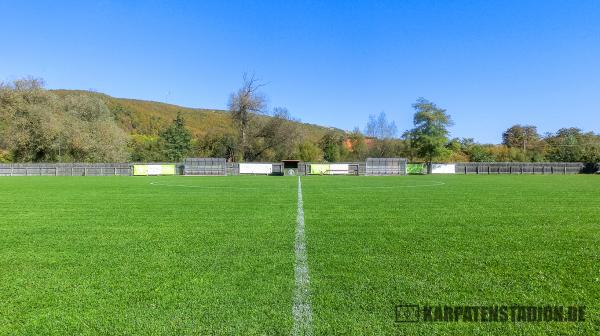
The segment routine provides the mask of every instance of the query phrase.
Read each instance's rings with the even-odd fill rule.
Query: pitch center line
[[[298,176],[298,196],[296,229],[295,240],[295,286],[293,302],[293,310],[292,310],[294,322],[293,324],[292,335],[312,335],[312,312],[310,296],[310,282],[306,248],[305,229],[301,179]]]

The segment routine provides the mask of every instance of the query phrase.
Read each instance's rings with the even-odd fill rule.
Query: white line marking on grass
[[[434,187],[439,186],[447,184],[446,183],[439,181],[432,181],[428,184],[406,185],[402,185],[380,186],[359,186],[347,187],[327,188],[330,189],[388,189],[409,188],[430,187]]]
[[[312,312],[310,296],[310,282],[306,248],[304,215],[301,180],[298,176],[298,196],[297,215],[295,241],[295,288],[293,302],[293,310],[292,310],[294,322],[293,324],[292,335],[312,335]]]
[[[289,189],[291,188],[273,187],[243,187],[221,186],[192,185],[174,184],[169,184],[157,182],[150,182],[150,185],[157,186],[172,187],[191,188],[214,189],[222,189],[245,190],[278,190]],[[329,187],[328,190],[347,190],[370,189],[390,189],[411,188],[430,187],[434,187],[439,186],[447,184],[440,181],[431,181],[431,184],[411,185],[401,185],[379,186],[361,186],[339,187]]]
[[[243,187],[221,186],[217,186],[195,185],[172,184],[167,184],[158,182],[150,182],[150,185],[157,186],[171,187],[190,188],[214,189],[222,189],[245,190],[261,190],[284,189],[292,189],[290,188],[280,188],[258,187]]]

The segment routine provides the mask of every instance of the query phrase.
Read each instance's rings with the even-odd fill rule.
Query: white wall
[[[272,172],[272,164],[252,163],[240,163],[239,166],[239,173],[242,174],[271,174]]]
[[[348,174],[349,169],[349,165],[347,164],[330,164],[329,170],[329,174],[333,175],[338,174]]]
[[[432,174],[455,174],[455,164],[432,164]]]

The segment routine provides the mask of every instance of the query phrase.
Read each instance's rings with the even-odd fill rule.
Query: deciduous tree
[[[370,137],[381,139],[387,139],[395,137],[397,134],[397,128],[394,121],[388,121],[385,112],[381,111],[378,115],[370,115],[367,125],[365,129],[365,134]]]
[[[502,134],[503,144],[509,147],[514,148],[519,148],[526,151],[535,147],[540,140],[540,136],[537,131],[537,127],[530,125],[520,125],[516,124],[509,128]]]
[[[259,91],[263,85],[253,76],[249,76],[244,73],[242,87],[236,92],[231,94],[228,106],[234,123],[238,129],[240,137],[241,160],[245,160],[248,153],[248,135],[251,122],[255,115],[264,113],[265,105],[265,98]]]
[[[415,110],[414,121],[414,127],[410,132],[411,145],[415,148],[417,155],[425,159],[428,164],[429,169],[431,169],[432,160],[441,158],[449,153],[445,146],[448,142],[448,127],[452,125],[451,119],[444,109],[439,108],[437,105],[423,98],[419,98],[413,106]]]
[[[343,154],[342,152],[343,144],[342,146],[343,138],[339,135],[333,131],[329,131],[320,139],[319,146],[323,152],[323,157],[325,161],[330,162],[338,162]]]

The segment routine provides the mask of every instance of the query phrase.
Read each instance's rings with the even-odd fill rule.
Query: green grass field
[[[292,314],[295,264],[294,243],[297,209],[297,177],[0,177],[0,334],[56,335],[205,334],[290,334],[294,321]],[[489,335],[590,335],[600,333],[600,176],[456,176],[356,177],[302,177],[302,183],[314,334]],[[586,305],[586,322],[439,322],[395,323],[395,306],[399,304],[438,305]]]

